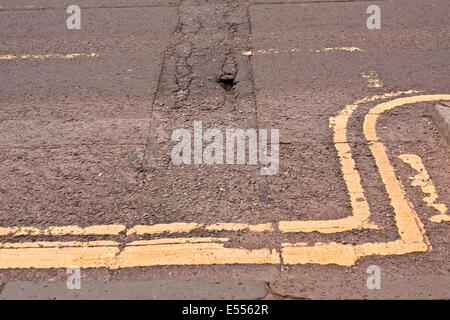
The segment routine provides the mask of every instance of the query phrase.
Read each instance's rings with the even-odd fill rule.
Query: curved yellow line
[[[333,220],[297,221],[280,221],[278,227],[281,232],[312,232],[316,231],[322,233],[334,233],[359,229],[379,229],[376,225],[368,222],[370,215],[370,208],[364,193],[361,183],[361,179],[354,160],[351,153],[351,148],[347,139],[347,127],[349,119],[357,108],[362,104],[399,96],[409,94],[418,93],[418,91],[412,90],[406,91],[394,92],[383,94],[357,100],[352,104],[347,105],[334,117],[330,117],[330,122],[329,127],[333,129],[333,141],[341,165],[341,169],[350,199],[352,210],[352,215],[345,218]]]
[[[401,239],[407,244],[427,242],[423,225],[414,209],[413,205],[407,198],[403,187],[401,183],[397,178],[394,169],[391,165],[384,146],[379,140],[376,130],[376,123],[381,114],[392,109],[409,104],[423,102],[430,102],[444,100],[450,100],[450,95],[421,95],[394,99],[377,105],[366,114],[363,126],[363,131],[379,171],[381,177],[394,209],[396,222]]]
[[[128,244],[121,250],[116,243],[98,242],[94,245],[84,244],[76,247],[61,242],[56,248],[42,242],[37,249],[30,244],[21,244],[19,248],[12,244],[0,249],[0,269],[11,268],[51,268],[77,265],[81,267],[102,267],[115,268],[162,265],[223,264],[277,264],[281,261],[285,264],[334,264],[351,266],[361,257],[372,255],[397,255],[415,252],[425,252],[431,248],[427,243],[423,226],[416,214],[412,205],[408,200],[402,186],[389,162],[384,146],[378,139],[376,132],[376,121],[383,112],[406,104],[429,101],[450,100],[450,95],[424,95],[397,99],[376,105],[366,116],[364,123],[364,132],[395,212],[396,222],[401,239],[389,242],[367,243],[356,245],[333,243],[315,243],[312,247],[305,244],[282,244],[281,250],[267,248],[250,250],[224,247],[223,243],[226,239],[201,238],[193,239],[194,243],[188,243],[186,238],[163,240],[144,240]],[[345,146],[338,149],[338,153],[347,150],[346,129],[348,119],[359,104],[348,105],[334,120],[335,144]],[[340,157],[344,175],[348,177],[349,172],[357,174],[351,154],[342,153]],[[354,208],[354,215],[349,218],[367,219],[370,212],[363,206]],[[358,186],[359,180],[346,181],[349,191],[363,192]],[[380,100],[387,95],[365,99],[359,103]],[[395,93],[391,96],[405,93]],[[351,194],[351,200],[356,196]]]
[[[342,219],[305,221],[299,220],[278,222],[278,230],[284,233],[297,232],[308,232],[335,233],[359,229],[379,229],[376,225],[368,222],[371,213],[361,182],[360,176],[351,153],[351,148],[347,140],[347,124],[354,111],[362,104],[366,103],[419,92],[414,90],[410,90],[383,94],[357,100],[353,103],[348,105],[334,117],[330,117],[330,126],[333,130],[333,142],[339,158],[341,169],[350,199],[353,214]],[[0,236],[9,235],[15,236],[28,235],[45,235],[60,236],[73,234],[80,235],[113,235],[118,234],[127,228],[123,225],[102,225],[83,228],[76,226],[51,227],[46,229],[41,229],[33,227],[10,227],[0,228]],[[193,231],[204,226],[198,223],[191,223],[175,222],[175,223],[151,225],[137,225],[126,231],[127,235],[136,234],[140,235],[166,233],[180,233]],[[248,229],[253,232],[275,231],[271,223],[257,225],[234,223],[220,223],[205,226],[206,230],[233,231]]]

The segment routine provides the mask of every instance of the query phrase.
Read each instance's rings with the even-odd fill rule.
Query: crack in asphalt
[[[150,156],[155,150],[154,122],[160,113],[163,117],[170,119],[174,111],[187,111],[191,114],[201,112],[201,103],[195,103],[195,107],[191,107],[190,98],[195,91],[195,97],[218,95],[220,102],[212,108],[219,110],[224,108],[227,103],[233,106],[231,111],[237,111],[236,100],[240,90],[242,95],[250,92],[254,98],[254,87],[252,75],[242,76],[250,71],[250,58],[243,59],[236,54],[244,49],[248,50],[250,33],[248,10],[249,2],[245,0],[235,1],[226,1],[184,0],[179,3],[177,14],[177,25],[171,37],[171,42],[165,52],[160,77],[151,112],[150,131],[144,155],[143,166],[147,166]],[[233,83],[231,90],[226,90],[220,82],[221,79],[232,79]],[[246,83],[251,85],[250,89],[242,90]],[[242,68],[243,64],[247,64],[246,68]]]

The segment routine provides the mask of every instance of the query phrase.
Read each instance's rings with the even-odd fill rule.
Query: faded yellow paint
[[[20,55],[14,55],[10,54],[6,55],[0,55],[0,60],[16,60],[20,59],[24,60],[31,59],[42,60],[54,58],[61,59],[73,59],[79,57],[96,57],[99,55],[96,53],[75,53],[67,54],[49,53],[51,54],[39,55],[32,55],[28,54]]]
[[[278,229],[282,232],[286,233],[299,232],[317,232],[329,234],[336,233],[358,229],[378,229],[377,225],[368,223],[366,219],[362,219],[357,217],[352,216],[350,217],[333,220],[326,220],[304,221],[280,221],[278,225]]]
[[[371,71],[368,73],[361,73],[361,76],[367,81],[368,87],[373,88],[381,88],[383,85],[381,81],[380,79],[379,81],[379,75],[375,71]]]
[[[265,55],[270,54],[291,53],[295,53],[305,51],[307,51],[315,53],[320,53],[334,51],[359,52],[363,52],[363,50],[359,48],[355,47],[327,47],[329,48],[315,49],[307,50],[299,48],[283,49],[277,49],[273,48],[267,49],[260,49],[254,52],[255,51],[244,51],[243,50],[242,55],[247,56],[251,56],[256,54]]]
[[[0,243],[0,248],[10,248],[8,249],[17,248],[46,248],[77,247],[86,247],[109,246],[116,246],[120,244],[118,242],[112,241],[101,240],[99,241],[67,241],[63,242],[53,241],[44,241],[26,242],[4,243]]]
[[[333,142],[339,158],[344,181],[349,195],[352,208],[352,216],[346,218],[334,220],[298,221],[280,221],[278,227],[281,232],[309,232],[334,233],[358,229],[377,229],[378,227],[367,220],[370,218],[370,208],[364,193],[359,173],[356,168],[356,165],[351,153],[351,148],[347,140],[347,124],[354,111],[362,104],[379,100],[395,97],[406,94],[418,93],[416,91],[411,90],[372,96],[373,97],[360,99],[353,103],[348,105],[334,117],[330,117],[330,126],[333,130]]]
[[[208,225],[205,229],[209,231],[238,231],[247,230],[247,229],[253,232],[255,232],[274,231],[272,223],[259,224],[255,225],[240,223],[216,223],[218,224]]]
[[[0,268],[58,268],[71,266],[119,268],[128,267],[164,265],[259,264],[278,264],[282,261],[286,264],[332,264],[351,266],[361,257],[372,255],[397,255],[415,252],[425,252],[431,248],[427,241],[424,228],[413,207],[407,198],[400,181],[396,177],[394,170],[390,164],[383,144],[378,140],[376,132],[376,121],[383,112],[410,103],[443,100],[450,100],[450,95],[424,95],[391,100],[377,105],[366,115],[364,123],[364,133],[394,210],[396,224],[399,231],[400,239],[391,242],[367,243],[359,245],[351,245],[335,243],[317,243],[311,246],[305,243],[283,243],[280,251],[268,248],[251,250],[239,248],[225,248],[223,242],[228,242],[228,238],[175,238],[133,241],[120,250],[120,244],[112,241],[70,242],[7,243],[0,246]],[[346,130],[348,119],[360,103],[383,99],[413,92],[407,91],[402,93],[394,93],[363,99],[345,107],[336,117],[330,119],[330,125],[334,131],[334,139],[341,161],[342,169],[351,199],[357,201],[353,205],[353,215],[347,218],[331,221],[326,224],[321,221],[300,221],[303,225],[295,225],[298,221],[279,222],[279,229],[291,231],[308,227],[308,231],[319,230],[326,232],[338,232],[346,228],[376,227],[367,223],[370,212],[368,205],[356,206],[365,200],[358,173],[355,167],[347,141]],[[126,234],[149,234],[167,232],[184,232],[198,228],[203,225],[194,223],[174,223],[165,225],[143,226],[134,226]],[[267,230],[271,224],[252,225],[242,224],[219,224],[222,230],[240,230],[244,227],[254,231]],[[357,180],[349,175],[358,175]],[[214,228],[219,225],[213,225],[205,228]]]
[[[281,247],[301,247],[308,246],[308,243],[304,242],[298,242],[296,243],[281,243]]]
[[[404,154],[399,156],[400,159],[411,166],[415,170],[417,171],[417,174],[409,178],[412,182],[412,186],[416,186],[420,187],[425,196],[423,199],[427,206],[432,207],[437,210],[439,214],[432,216],[429,220],[436,223],[440,223],[446,221],[450,221],[450,217],[447,213],[448,209],[445,203],[436,203],[438,196],[436,189],[430,177],[429,176],[421,158],[417,155],[411,154]]]
[[[0,60],[10,60],[17,59],[17,56],[9,54],[10,55],[0,55]]]
[[[150,225],[151,226],[143,225],[138,225],[133,227],[127,231],[127,235],[136,234],[140,235],[149,234],[170,233],[190,232],[202,226],[202,224],[196,223],[182,223],[184,222],[179,223],[162,224]]]
[[[88,235],[117,235],[126,230],[126,225],[97,225],[83,228],[78,226],[53,226],[45,229],[41,229],[34,227],[0,227],[0,236],[20,236],[29,235],[33,236],[44,235],[56,236],[75,235],[87,236]],[[143,225],[137,225],[126,231],[127,235],[135,234],[142,235],[146,234],[173,233],[178,233],[189,232],[204,226],[198,223],[171,223],[169,224]],[[204,229],[211,231],[237,231],[247,229],[254,232],[274,231],[272,223],[257,224],[255,225],[250,224],[228,223],[211,224]]]
[[[396,99],[380,104],[371,109],[364,119],[364,133],[375,160],[379,172],[394,209],[396,223],[400,236],[399,240],[382,243],[369,243],[353,246],[332,243],[326,244],[317,244],[312,247],[302,245],[298,246],[282,246],[282,261],[287,264],[296,264],[313,263],[324,264],[333,263],[348,266],[352,265],[361,257],[372,255],[398,255],[416,252],[425,252],[432,249],[426,237],[424,227],[417,215],[412,204],[407,198],[400,181],[397,178],[387,156],[384,146],[378,139],[376,132],[376,122],[380,114],[393,108],[413,103],[429,101],[450,100],[450,95],[423,95]],[[335,128],[335,143],[346,143],[346,130],[348,118],[356,108],[358,104],[346,106],[340,114],[341,119],[331,118],[330,125]],[[411,92],[388,94],[394,96]],[[370,100],[376,99],[380,96],[374,96]],[[344,177],[346,171],[343,166]]]
[[[328,47],[330,48],[325,48],[318,50],[314,51],[316,52],[320,52],[337,51],[342,51],[355,52],[353,51],[363,52],[363,50],[357,47]]]
[[[376,129],[376,122],[381,114],[392,109],[409,104],[423,102],[430,102],[444,100],[450,100],[450,95],[421,95],[417,96],[399,98],[379,104],[372,108],[365,117],[363,128],[364,133],[384,184],[387,192],[391,200],[391,204],[394,209],[396,222],[400,237],[406,244],[417,243],[424,243],[427,241],[424,234],[424,228],[414,209],[413,205],[407,198],[401,183],[397,178],[394,169],[390,163],[384,145],[378,140]]]
[[[41,229],[34,227],[0,227],[0,236],[15,236],[34,235],[32,236],[41,235],[61,236],[66,235],[79,235],[83,236],[92,235],[117,235],[121,232],[125,230],[126,227],[123,225],[96,225],[83,228],[78,226],[53,226],[45,229]]]
[[[149,240],[140,240],[131,242],[126,245],[130,245],[136,246],[143,245],[166,244],[177,244],[196,243],[200,243],[223,242],[227,242],[230,240],[227,238],[223,238],[201,237],[193,237],[191,238],[169,238]]]

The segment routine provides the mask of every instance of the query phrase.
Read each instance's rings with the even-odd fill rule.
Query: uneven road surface
[[[449,256],[450,150],[430,117],[436,103],[450,107],[450,2],[446,0],[325,1],[213,0],[51,0],[1,0],[0,13],[0,298],[166,298],[309,299],[450,298]],[[268,175],[264,163],[208,162],[202,150],[208,145],[207,128],[224,137],[229,129],[253,130],[259,133],[270,132],[264,145],[279,160]],[[203,142],[193,141],[192,163],[173,163],[174,131],[182,129],[192,135],[203,134]],[[67,29],[67,6],[75,4],[81,8],[81,29]],[[367,28],[368,5],[378,5],[381,10],[381,29]],[[81,290],[69,290],[66,284],[68,268],[80,268]],[[381,288],[370,288],[371,270],[378,270]]]

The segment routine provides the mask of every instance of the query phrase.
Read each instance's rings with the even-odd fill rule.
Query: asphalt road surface
[[[450,151],[429,117],[436,102],[450,100],[450,2],[446,0],[325,1],[201,0],[77,0],[81,12],[81,29],[68,30],[66,7],[75,3],[65,0],[1,0],[0,9],[0,298],[213,298],[264,299],[347,298],[368,299],[391,298],[450,299],[449,255]],[[275,174],[261,175],[261,164],[174,164],[171,157],[175,143],[171,133],[180,128],[192,133],[200,121],[204,131],[211,127],[224,134],[229,129],[279,131],[279,143],[269,140],[269,151],[279,146],[279,163]],[[381,29],[368,29],[368,5],[378,5],[381,10]],[[68,267],[80,268],[81,290],[69,290],[66,285]],[[378,270],[381,287],[370,289],[367,284],[377,274],[367,270]]]

